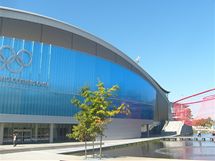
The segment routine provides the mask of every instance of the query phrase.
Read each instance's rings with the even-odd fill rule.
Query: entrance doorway
[[[17,134],[17,142],[20,143],[28,143],[32,141],[32,129],[14,129],[14,131],[13,132]]]

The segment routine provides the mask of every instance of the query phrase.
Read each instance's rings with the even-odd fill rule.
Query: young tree
[[[113,117],[120,113],[128,115],[130,112],[128,105],[124,103],[121,103],[121,105],[117,107],[118,106],[113,105],[112,101],[110,100],[117,96],[113,94],[120,88],[116,85],[115,85],[110,88],[105,88],[103,83],[102,82],[98,82],[97,86],[98,88],[97,90],[93,92],[94,98],[93,96],[92,105],[93,107],[91,111],[93,116],[95,117],[95,127],[97,127],[97,134],[100,135],[100,160],[102,156],[102,139],[106,125],[111,122],[111,117]]]
[[[97,85],[97,90],[93,91],[91,91],[89,87],[83,87],[80,94],[82,98],[83,99],[74,98],[72,99],[72,103],[76,106],[82,110],[80,112],[76,114],[76,119],[79,123],[78,125],[74,126],[73,130],[73,134],[70,136],[80,141],[85,141],[85,157],[87,157],[87,141],[92,140],[93,142],[93,147],[94,145],[94,141],[99,134],[100,138],[100,160],[102,156],[102,139],[106,125],[111,122],[111,117],[113,117],[120,113],[128,115],[130,111],[128,107],[129,106],[124,103],[123,103],[119,106],[114,106],[111,100],[115,98],[114,92],[115,92],[120,88],[116,85],[115,85],[110,88],[105,88],[103,83],[99,81]]]
[[[92,96],[92,92],[89,89],[89,87],[84,87],[81,89],[80,96],[85,99],[82,100],[82,101],[76,98],[73,98],[71,101],[75,106],[81,109],[75,116],[75,119],[80,123],[77,125],[73,126],[73,133],[68,137],[71,137],[77,140],[85,142],[85,158],[87,158],[87,141],[94,140],[95,140],[96,137],[94,127],[92,126],[93,124],[93,117],[90,112],[91,107],[91,103],[90,101]],[[93,145],[94,147],[94,143],[93,141]]]

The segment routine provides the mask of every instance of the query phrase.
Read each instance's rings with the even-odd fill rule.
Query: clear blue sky
[[[0,0],[0,5],[33,12],[64,21],[87,31],[101,38],[110,43],[134,59],[138,56],[142,58],[140,64],[148,73],[158,81],[160,85],[171,92],[170,96],[170,100],[176,100],[183,96],[187,96],[191,94],[215,87],[215,0],[30,0]]]

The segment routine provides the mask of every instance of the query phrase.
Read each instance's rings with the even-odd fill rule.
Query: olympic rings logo
[[[2,46],[0,49],[0,70],[6,69],[11,72],[14,73],[20,73],[23,69],[24,68],[30,66],[32,63],[32,53],[27,50],[23,49],[20,50],[16,53],[12,47],[8,46]],[[4,51],[7,50],[8,50],[10,54],[10,56],[8,57],[4,56]],[[24,54],[25,55],[29,58],[27,62],[26,63],[23,59]],[[12,67],[12,63],[13,64],[16,63],[17,68]]]

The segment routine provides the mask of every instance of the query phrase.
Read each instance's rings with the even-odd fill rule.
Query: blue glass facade
[[[131,113],[130,118],[153,119],[156,99],[156,91],[153,86],[140,76],[133,72],[119,65],[105,59],[85,53],[79,51],[66,49],[58,46],[37,42],[5,37],[0,37],[0,46],[1,50],[0,61],[0,113],[7,114],[43,115],[54,116],[72,116],[79,110],[70,103],[71,98],[77,96],[82,86],[87,85],[95,90],[98,79],[105,83],[106,88],[116,84],[120,86],[120,90],[118,92],[118,97],[113,99],[114,104],[119,104],[124,101],[130,105]],[[9,46],[17,53],[20,49],[24,49],[28,51],[32,54],[32,62],[30,66],[23,67],[20,73],[14,73],[8,70],[5,64],[5,60],[8,60],[7,63],[10,69],[19,69],[20,65],[12,59],[9,59],[11,55],[11,51],[6,48],[1,48],[5,46]],[[18,58],[27,64],[30,60],[29,55],[25,53]],[[121,118],[126,116],[119,115],[120,119]]]

